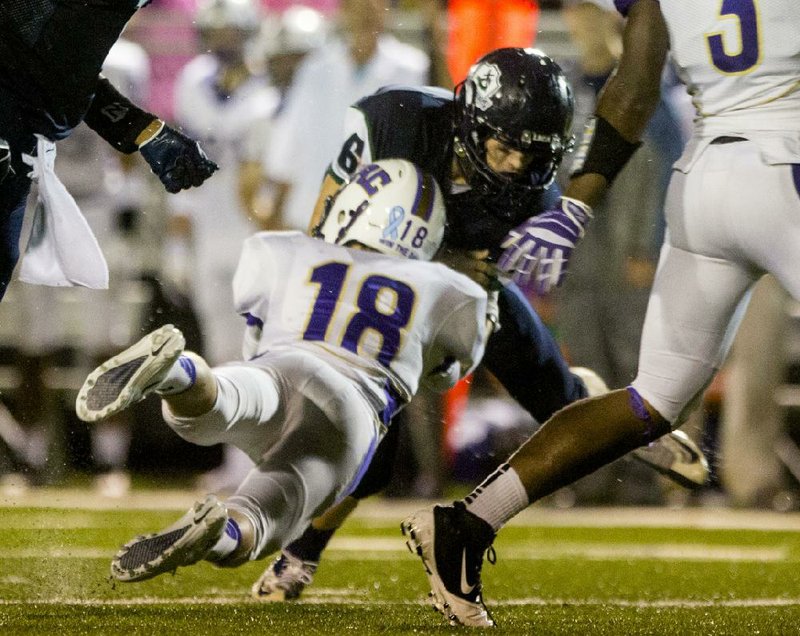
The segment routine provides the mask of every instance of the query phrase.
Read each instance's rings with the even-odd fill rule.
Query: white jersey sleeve
[[[454,294],[452,300],[455,304],[449,314],[443,320],[427,352],[423,375],[421,381],[426,388],[436,391],[444,391],[452,387],[461,379],[473,371],[482,358],[489,334],[486,321],[487,317],[486,294],[478,286],[467,279],[468,286],[455,278],[463,276],[454,272],[449,272],[456,277],[447,276],[453,281]]]

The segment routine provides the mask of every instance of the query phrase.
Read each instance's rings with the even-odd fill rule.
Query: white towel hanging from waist
[[[52,286],[81,286],[96,289],[107,289],[109,278],[108,266],[96,238],[74,199],[55,174],[54,163],[56,154],[55,143],[37,134],[37,156],[22,155],[22,160],[33,168],[28,175],[38,182],[38,200],[29,240],[21,266],[19,279],[27,283]]]

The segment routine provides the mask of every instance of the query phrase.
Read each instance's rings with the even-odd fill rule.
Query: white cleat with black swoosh
[[[155,330],[130,347],[106,361],[89,374],[79,391],[76,401],[76,413],[81,420],[88,422],[101,420],[119,412],[142,399],[157,388],[169,370],[184,350],[185,342],[183,334],[169,323]]]
[[[495,535],[490,526],[467,510],[462,502],[457,502],[452,506],[436,506],[418,511],[402,522],[401,526],[408,548],[421,559],[431,587],[431,597],[434,608],[448,619],[451,625],[462,625],[472,627],[494,627],[496,623],[483,602],[481,576],[484,552],[490,562],[494,563],[494,552],[491,547]]]
[[[642,447],[632,452],[631,456],[654,469],[679,484],[690,489],[698,489],[705,485],[709,476],[709,467],[708,462],[702,451],[693,440],[681,431],[676,430],[656,440],[647,446]]]

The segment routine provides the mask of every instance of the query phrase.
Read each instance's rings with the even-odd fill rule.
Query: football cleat
[[[185,343],[182,333],[172,325],[165,325],[150,333],[132,346],[106,361],[89,374],[78,394],[76,401],[76,412],[81,421],[94,422],[110,416],[141,400],[158,386],[183,351]]]
[[[596,397],[608,393],[609,389],[605,381],[594,371],[585,367],[570,367],[570,372],[581,379],[587,389],[588,397]]]
[[[124,582],[134,582],[149,579],[166,572],[174,572],[178,567],[191,565],[202,560],[221,537],[224,532],[228,518],[226,507],[214,495],[208,495],[203,502],[198,502],[182,517],[172,525],[157,533],[137,537],[125,544],[114,557],[111,564],[111,574],[114,579]]]
[[[431,596],[434,608],[448,619],[451,625],[461,625],[473,627],[492,627],[496,624],[482,600],[481,570],[485,551],[489,561],[494,564],[494,553],[490,546],[495,536],[489,525],[468,511],[462,502],[457,502],[452,506],[436,506],[418,511],[401,523],[401,530],[407,538],[406,542],[410,551],[420,557],[431,587]]]
[[[265,571],[252,587],[251,592],[252,597],[258,600],[266,602],[280,602],[298,599],[305,587],[311,584],[314,575],[318,566],[318,562],[304,561],[285,551],[265,570]]]
[[[679,484],[690,489],[698,489],[706,484],[709,474],[708,462],[702,451],[690,437],[681,431],[676,430],[631,453],[632,457],[654,469]]]

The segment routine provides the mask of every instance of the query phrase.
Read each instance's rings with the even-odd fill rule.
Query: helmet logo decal
[[[496,64],[484,62],[481,62],[472,68],[470,75],[474,85],[475,92],[474,101],[476,108],[486,112],[492,105],[492,98],[498,93],[501,88],[500,80],[501,76],[500,68]]]
[[[338,244],[345,239],[350,229],[358,218],[369,207],[369,200],[364,200],[356,209],[349,212],[350,217],[347,223],[340,228],[335,243]]]
[[[354,180],[364,189],[368,196],[372,196],[376,194],[381,186],[391,183],[391,179],[387,172],[379,165],[375,164],[370,164],[359,171]]]
[[[405,211],[402,206],[396,205],[389,210],[389,215],[388,224],[384,229],[382,233],[382,238],[385,240],[391,240],[395,241],[398,240],[398,229],[405,217]]]

